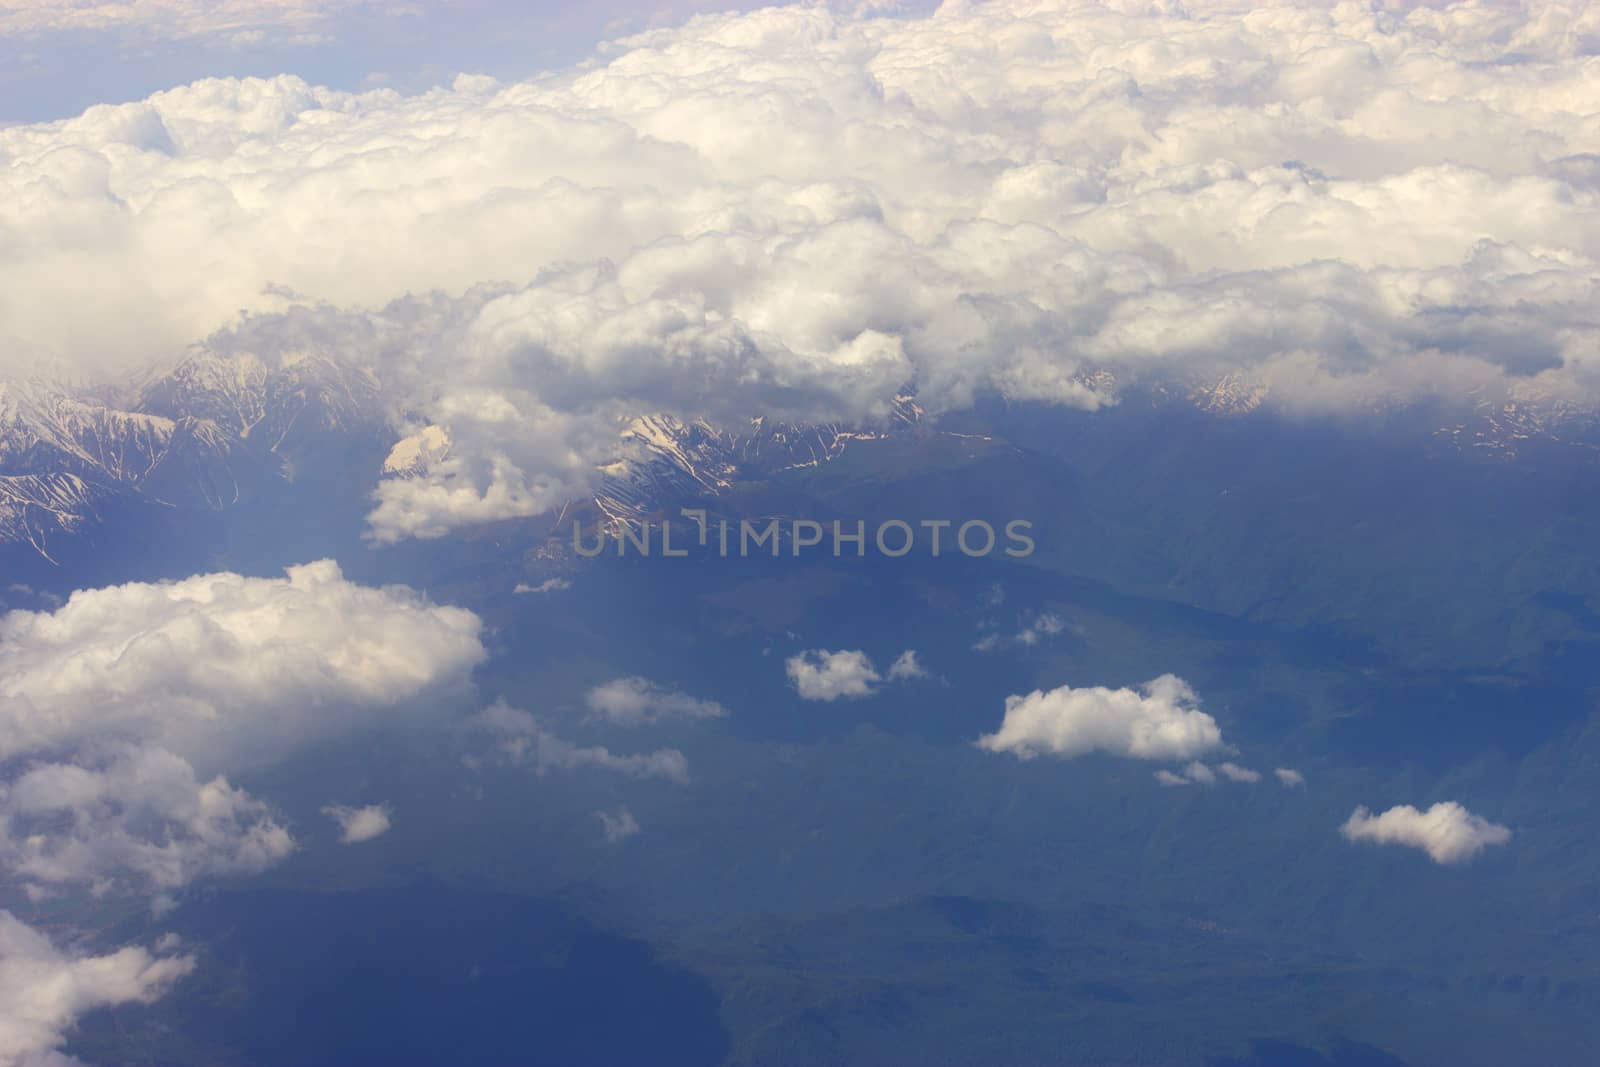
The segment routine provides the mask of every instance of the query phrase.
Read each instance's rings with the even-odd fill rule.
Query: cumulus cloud
[[[228,573],[80,591],[53,612],[15,611],[0,618],[0,757],[15,769],[0,788],[0,863],[35,886],[87,885],[99,890],[125,882],[157,890],[177,889],[201,876],[258,872],[292,852],[295,843],[264,802],[231,784],[225,775],[275,762],[303,747],[404,715],[420,716],[484,658],[479,621],[471,611],[432,604],[404,587],[368,588],[346,581],[335,564],[327,561],[289,569],[283,578],[250,578]]]
[[[925,677],[926,673],[913,649],[900,654],[891,665],[886,677],[880,673],[866,654],[859,650],[818,650],[806,650],[785,660],[786,676],[803,700],[832,701],[843,698],[859,698],[873,695],[884,681],[903,681]]]
[[[1008,697],[1000,730],[979,738],[977,746],[991,752],[1009,752],[1024,760],[1041,755],[1072,758],[1097,751],[1125,758],[1153,760],[1186,760],[1224,748],[1221,731],[1213,717],[1199,709],[1197,695],[1183,679],[1167,673],[1137,688],[1069,687]],[[1184,775],[1215,776],[1202,764],[1193,763]]]
[[[156,745],[120,745],[108,753],[93,743],[78,752],[72,762],[40,762],[0,789],[0,864],[37,887],[82,884],[100,890],[126,879],[158,891],[182,887],[201,877],[258,873],[292,853],[296,844],[266,804],[219,776],[201,781],[189,761]]]
[[[133,945],[98,957],[56,947],[44,934],[14,917],[10,912],[0,911],[0,1067],[73,1067],[80,1062],[58,1052],[76,1019],[93,1010],[124,1004],[152,1002],[194,969],[195,960],[189,955],[161,955]]]
[[[1435,863],[1445,865],[1466,863],[1487,847],[1502,845],[1511,839],[1513,831],[1470,812],[1457,802],[1440,802],[1423,811],[1409,805],[1397,806],[1375,816],[1365,807],[1358,807],[1340,829],[1346,840],[1406,846],[1424,850]]]
[[[499,702],[474,716],[475,726],[490,736],[498,754],[511,765],[530,766],[541,775],[553,770],[601,769],[637,778],[660,778],[679,783],[689,782],[688,762],[679,750],[668,748],[637,754],[620,755],[603,746],[580,746],[552,734],[530,713]]]
[[[635,676],[615,679],[592,689],[586,695],[586,704],[590,711],[610,722],[623,725],[640,725],[674,718],[692,720],[721,717],[727,714],[726,709],[716,702],[693,698],[675,689],[661,686],[645,678]]]
[[[340,841],[344,844],[354,844],[371,840],[387,832],[391,827],[391,813],[388,807],[383,805],[371,805],[359,807],[340,805],[329,805],[322,811],[336,822],[341,832]]]
[[[206,574],[174,582],[138,583],[76,592],[55,612],[16,611],[0,618],[0,760],[73,742],[87,736],[156,742],[198,763],[235,766],[270,759],[315,739],[349,730],[352,721],[375,721],[434,687],[459,681],[485,657],[478,617],[468,610],[432,604],[406,587],[369,588],[349,582],[332,560],[289,568],[282,578],[252,578],[230,573]]]
[[[602,811],[596,812],[596,816],[600,820],[605,838],[609,842],[614,843],[638,834],[642,828],[628,808],[621,807],[614,813]]]
[[[1286,788],[1296,788],[1305,786],[1305,776],[1297,770],[1285,768],[1277,768],[1273,772],[1280,783]]]
[[[761,411],[872,420],[908,385],[931,413],[963,406],[982,390],[1087,409],[1115,402],[1120,382],[1238,375],[1285,409],[1341,410],[1429,395],[1593,400],[1600,324],[1600,188],[1592,153],[1592,11],[1556,18],[1490,0],[1379,11],[1358,5],[1174,5],[1002,0],[893,19],[805,4],[705,18],[631,37],[588,67],[511,85],[473,76],[419,95],[335,92],[289,78],[204,81],[58,122],[0,129],[0,319],[6,371],[169,358],[200,338],[276,360],[321,350],[372,364],[401,434],[437,425],[452,453],[420,476],[385,480],[371,520],[377,539],[439,535],[464,524],[535,513],[590,485],[625,416],[652,411],[721,418]]]

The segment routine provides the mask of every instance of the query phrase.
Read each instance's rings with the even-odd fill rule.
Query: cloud
[[[1260,773],[1231,762],[1222,762],[1214,768],[1200,761],[1192,761],[1177,772],[1163,769],[1155,772],[1155,778],[1162,786],[1173,787],[1184,786],[1193,784],[1211,786],[1218,784],[1219,778],[1238,783],[1253,783],[1261,779]]]
[[[485,655],[477,616],[463,609],[434,605],[405,587],[368,588],[347,581],[332,562],[290,568],[283,578],[250,578],[227,573],[79,591],[54,612],[12,612],[0,618],[0,757],[16,768],[0,789],[0,864],[38,888],[82,884],[99,891],[124,885],[170,891],[202,877],[259,872],[292,852],[294,840],[266,803],[230,783],[227,775],[272,764],[300,749],[382,723],[418,718],[443,705]]]
[[[831,701],[842,698],[860,698],[874,694],[882,678],[866,654],[858,650],[809,650],[790,657],[785,661],[786,674],[802,700]]]
[[[992,752],[1009,752],[1024,760],[1043,754],[1068,759],[1098,751],[1123,758],[1154,760],[1186,760],[1223,748],[1221,731],[1213,717],[1199,709],[1197,696],[1184,680],[1167,673],[1137,688],[1067,687],[1007,697],[1001,729],[978,740],[979,747]]]
[[[1231,781],[1241,783],[1253,783],[1259,781],[1262,777],[1260,773],[1252,769],[1243,767],[1231,762],[1223,762],[1217,768],[1218,772]]]
[[[58,1052],[77,1019],[92,1010],[125,1004],[153,1002],[195,968],[194,958],[186,955],[158,955],[135,946],[96,956],[65,950],[51,943],[45,935],[4,911],[0,911],[0,1067],[72,1067],[80,1062]]]
[[[274,865],[295,850],[294,841],[266,804],[219,776],[202,781],[188,761],[155,745],[89,746],[80,750],[71,762],[37,763],[4,787],[0,805],[0,865],[36,886],[87,885],[100,891],[126,879],[155,890],[176,889],[203,877],[254,874]]]
[[[206,574],[174,582],[136,583],[77,592],[56,612],[13,612],[0,618],[0,760],[77,742],[87,736],[156,742],[200,764],[234,766],[269,760],[308,742],[390,716],[393,707],[460,680],[485,657],[479,617],[464,609],[432,604],[406,587],[369,588],[347,581],[332,560],[289,568],[282,578],[250,578],[230,573]]]
[[[661,686],[647,679],[635,676],[615,679],[590,690],[586,696],[586,704],[591,711],[610,722],[623,725],[639,725],[675,718],[692,720],[721,717],[727,714],[726,709],[716,702],[696,699],[674,689]]]
[[[633,815],[626,807],[621,807],[615,814],[601,811],[595,813],[601,823],[605,837],[608,842],[614,843],[635,835],[640,832],[641,827]]]
[[[1305,776],[1297,770],[1284,768],[1277,768],[1273,772],[1276,777],[1285,788],[1305,787]]]
[[[984,391],[1086,409],[1113,403],[1129,382],[1192,383],[1231,374],[1284,411],[1344,411],[1433,396],[1594,402],[1600,331],[1600,189],[1591,159],[1589,39],[1597,15],[1558,19],[1490,0],[1385,11],[1295,4],[1181,6],[1002,1],[890,18],[805,4],[703,18],[631,37],[579,69],[508,85],[473,76],[417,95],[336,92],[294,79],[210,79],[61,121],[0,129],[1,376],[57,367],[121,377],[198,343],[272,362],[322,352],[376,372],[398,437],[439,426],[452,452],[420,476],[384,480],[371,519],[377,540],[438,536],[466,524],[537,513],[590,486],[627,416],[655,412],[726,420],[757,412],[872,421],[908,386],[931,414],[962,407]],[[45,10],[133,11],[99,4]]]
[[[546,580],[536,585],[530,585],[523,583],[518,583],[514,588],[514,593],[518,595],[535,594],[542,594],[565,590],[571,588],[571,581],[562,578],[557,577]]]
[[[337,823],[341,831],[340,843],[349,844],[365,842],[384,834],[391,828],[391,814],[389,808],[383,805],[371,805],[360,807],[329,805],[322,811]]]
[[[1340,829],[1342,834],[1349,841],[1366,841],[1378,844],[1396,844],[1423,850],[1438,864],[1457,864],[1469,861],[1486,847],[1502,845],[1511,840],[1512,830],[1473,814],[1456,802],[1435,803],[1425,812],[1409,805],[1396,806],[1376,816],[1364,807],[1358,807]]]
[[[475,726],[492,737],[498,755],[513,765],[528,765],[541,775],[553,770],[601,769],[637,778],[660,778],[682,784],[689,781],[687,760],[678,749],[660,749],[643,754],[619,755],[602,746],[580,746],[551,734],[532,714],[499,701],[473,718]]]
[[[918,658],[916,651],[908,649],[902,653],[894,660],[889,669],[887,677],[890,681],[918,679],[927,677],[927,672]]]
[[[1024,647],[1034,647],[1046,638],[1057,636],[1067,628],[1061,616],[1048,612],[1039,614],[1014,634],[1004,635],[997,633],[988,634],[973,645],[974,649],[981,652],[993,651],[1005,645],[1016,645]]]

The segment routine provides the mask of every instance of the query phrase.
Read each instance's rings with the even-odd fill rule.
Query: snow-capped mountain
[[[448,430],[432,425],[395,441],[378,375],[327,354],[307,353],[267,360],[250,353],[199,352],[134,389],[85,391],[37,381],[0,383],[0,544],[25,544],[51,559],[52,545],[98,521],[108,502],[126,498],[178,509],[228,509],[268,486],[292,483],[388,450],[380,471],[361,466],[356,480],[418,477],[451,454]],[[593,510],[597,522],[614,527],[693,500],[715,498],[734,486],[830,462],[856,443],[907,434],[936,433],[911,395],[898,397],[889,422],[867,428],[837,424],[793,425],[756,417],[735,428],[658,414],[635,418],[620,431],[614,458],[600,465],[594,498],[572,503]],[[1430,424],[1433,440],[1465,454],[1511,460],[1532,444],[1562,446],[1591,459],[1600,448],[1600,412],[1556,396],[1485,397]],[[1104,371],[1084,376],[1085,386],[1114,401],[1108,408],[1176,405],[1214,418],[1243,419],[1272,408],[1269,386],[1237,373],[1216,380],[1123,386]]]
[[[79,390],[41,381],[0,382],[0,543],[27,543],[48,559],[54,542],[96,520],[100,509],[112,499],[127,498],[178,508],[220,509],[232,506],[269,481],[295,478],[297,467],[335,437],[383,432],[375,379],[326,359],[310,358],[271,368],[254,358],[200,352],[139,388],[115,394]]]

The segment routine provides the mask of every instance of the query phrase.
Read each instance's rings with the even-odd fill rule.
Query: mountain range
[[[333,466],[364,461],[375,450],[388,456],[379,469],[353,472],[367,479],[419,477],[451,452],[446,429],[431,425],[398,440],[378,374],[329,356],[307,355],[270,364],[253,355],[199,350],[164,372],[122,387],[78,387],[44,380],[0,381],[0,545],[25,545],[50,562],[62,541],[103,522],[109,506],[130,501],[185,512],[225,511],[270,489],[283,489]],[[831,462],[856,442],[945,434],[947,424],[1004,437],[1003,419],[930,419],[910,393],[897,398],[891,419],[874,426],[778,423],[758,416],[733,427],[653,413],[620,426],[615,457],[598,468],[593,499],[573,502],[608,527],[641,519],[684,500],[720,496],[733,486]],[[1484,397],[1426,415],[1426,436],[1451,451],[1513,462],[1527,449],[1554,447],[1588,462],[1600,455],[1600,408],[1551,396]],[[1270,416],[1270,389],[1235,372],[1217,380],[1120,385],[1101,371],[1091,382],[1099,392],[1118,396],[1117,410],[1185,409],[1219,420]],[[1371,416],[1394,416],[1394,409],[1377,409]]]

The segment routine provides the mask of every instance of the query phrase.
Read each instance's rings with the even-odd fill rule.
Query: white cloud
[[[204,81],[62,121],[0,129],[0,322],[6,374],[53,367],[122,371],[179,353],[250,310],[253,318],[213,343],[273,360],[321,351],[372,364],[402,433],[433,424],[452,441],[451,454],[421,476],[384,481],[372,519],[377,539],[439,535],[463,524],[539,512],[590,485],[625,416],[651,411],[724,417],[764,410],[872,419],[909,383],[931,413],[966,405],[980,389],[1087,408],[1116,399],[1090,372],[1111,368],[1119,378],[1239,372],[1285,409],[1366,409],[1375,399],[1505,394],[1593,400],[1600,322],[1600,186],[1592,158],[1591,10],[1560,20],[1489,0],[1372,13],[1354,5],[1128,5],[1004,0],[891,19],[800,5],[708,18],[630,38],[590,67],[510,85],[473,77],[418,95],[332,92],[291,78]],[[384,314],[361,311],[434,290]]]
[[[294,841],[266,804],[218,776],[203,782],[187,760],[157,745],[86,745],[68,762],[36,763],[0,791],[0,865],[36,886],[79,884],[103,890],[125,878],[157,891],[180,888],[202,877],[253,874],[272,866],[294,850]]]
[[[1156,771],[1154,776],[1161,785],[1170,787],[1183,786],[1194,784],[1206,786],[1217,785],[1220,777],[1236,783],[1252,783],[1260,780],[1260,773],[1231,762],[1222,762],[1214,768],[1197,760],[1190,762],[1178,772],[1164,769]]]
[[[908,649],[900,654],[893,662],[890,667],[887,676],[890,681],[919,679],[927,676],[927,671],[921,663],[915,650]]]
[[[787,677],[803,700],[831,701],[841,698],[857,698],[872,695],[882,679],[866,654],[858,650],[809,650],[787,658],[785,665]]]
[[[716,702],[697,699],[671,688],[661,686],[647,679],[635,676],[615,679],[590,690],[586,696],[586,704],[591,711],[611,722],[624,725],[638,725],[676,718],[693,720],[720,717],[727,714],[726,709]]]
[[[340,843],[353,844],[371,840],[387,832],[391,827],[391,813],[388,807],[383,805],[371,805],[359,807],[340,805],[329,805],[322,811],[337,823],[341,832]]]
[[[1011,752],[1023,760],[1046,754],[1069,759],[1096,751],[1126,758],[1157,760],[1185,760],[1224,748],[1220,729],[1211,715],[1199,710],[1197,696],[1184,680],[1168,673],[1137,688],[1067,687],[1007,697],[1004,717],[998,732],[980,737],[978,746],[991,752]]]
[[[99,891],[126,882],[156,890],[176,889],[200,877],[261,871],[293,851],[294,841],[266,803],[229,783],[227,774],[270,764],[305,746],[439,707],[484,656],[478,617],[463,609],[434,605],[405,587],[366,588],[347,581],[331,561],[291,568],[283,578],[261,579],[223,573],[158,584],[137,583],[77,592],[55,612],[13,612],[0,618],[0,758],[17,764],[17,773],[0,787],[0,863],[33,886],[87,885]]]
[[[541,594],[565,590],[571,588],[571,582],[566,579],[556,577],[547,579],[536,585],[531,585],[524,583],[519,583],[513,588],[516,595]]]
[[[620,755],[603,746],[580,746],[555,736],[543,727],[532,714],[499,701],[474,717],[474,724],[492,737],[497,752],[512,765],[531,765],[539,775],[554,770],[597,768],[637,778],[661,778],[682,784],[689,781],[687,760],[678,749],[662,749],[640,754]]]
[[[58,1052],[77,1019],[92,1010],[124,1004],[152,1002],[195,968],[192,956],[158,955],[132,945],[98,957],[57,948],[44,934],[0,910],[0,1067],[72,1067],[80,1062]]]
[[[1276,768],[1273,773],[1282,785],[1286,788],[1296,788],[1305,786],[1305,776],[1297,770],[1285,768]]]
[[[629,809],[621,807],[614,814],[603,811],[596,812],[596,816],[600,820],[606,840],[613,843],[626,839],[639,833],[641,829],[640,825]]]
[[[1511,840],[1511,830],[1474,814],[1456,802],[1441,802],[1423,812],[1409,805],[1397,806],[1375,816],[1366,807],[1358,807],[1340,829],[1347,840],[1400,845],[1422,849],[1438,864],[1458,864],[1471,860],[1486,847],[1502,845]]]
[[[346,580],[332,560],[290,568],[282,578],[250,578],[226,572],[155,584],[136,583],[77,592],[56,612],[13,612],[0,618],[0,760],[93,737],[154,741],[198,764],[236,766],[266,761],[317,738],[345,732],[355,723],[376,721],[433,688],[458,682],[485,657],[478,617],[468,610],[432,604],[405,587],[367,588]]]

